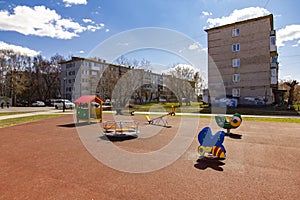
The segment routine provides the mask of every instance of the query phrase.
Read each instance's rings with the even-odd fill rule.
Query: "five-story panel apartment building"
[[[216,91],[224,89],[223,96],[237,99],[239,105],[268,105],[274,103],[278,94],[278,56],[276,44],[276,33],[273,24],[273,14],[261,17],[238,22],[208,29],[204,30],[208,33],[208,85],[210,93],[213,94],[212,90]],[[218,98],[214,94],[211,98]]]

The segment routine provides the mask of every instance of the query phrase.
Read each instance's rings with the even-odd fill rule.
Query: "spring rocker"
[[[239,113],[235,113],[232,117],[229,118],[225,116],[215,116],[216,123],[217,123],[219,127],[226,129],[227,129],[227,131],[226,135],[230,135],[231,134],[230,130],[238,128],[241,124],[242,122],[242,118],[240,114]]]
[[[214,157],[222,159],[225,159],[226,157],[226,152],[225,148],[222,143],[223,143],[225,135],[225,132],[223,131],[219,131],[214,135],[213,136],[210,127],[205,127],[199,132],[198,136],[198,140],[199,144],[200,144],[198,148],[198,152],[200,156],[200,158],[204,158],[206,154],[209,157]]]

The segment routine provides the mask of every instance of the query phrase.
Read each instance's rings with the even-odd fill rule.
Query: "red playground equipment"
[[[74,101],[75,105],[76,113],[76,122],[79,123],[79,120],[82,120],[90,122],[92,118],[97,119],[97,121],[102,122],[102,108],[103,100],[97,96],[95,95],[84,95]]]

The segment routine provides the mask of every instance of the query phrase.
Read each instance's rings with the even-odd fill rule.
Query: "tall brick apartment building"
[[[233,98],[237,99],[239,105],[268,105],[279,101],[280,91],[278,91],[278,56],[276,44],[276,32],[273,25],[273,14],[269,15],[212,28],[204,30],[208,33],[208,85],[210,93],[221,88],[223,89],[227,98]],[[211,100],[216,97],[211,94]]]

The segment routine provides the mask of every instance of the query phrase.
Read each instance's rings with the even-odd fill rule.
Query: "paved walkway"
[[[56,109],[51,107],[10,107],[9,109],[5,108],[4,109],[0,109],[0,113],[7,112],[25,112],[23,113],[10,115],[0,116],[0,120],[7,119],[22,117],[38,115],[45,114],[73,114],[75,110],[65,110],[65,112]],[[283,116],[257,115],[243,115],[243,117],[247,117],[266,118],[299,118],[300,120],[300,116]],[[196,116],[200,117],[202,116],[206,116],[210,117],[218,114],[213,114],[193,113],[176,113],[177,116]],[[167,113],[165,112],[142,112],[136,111],[135,114],[140,115],[164,115]],[[103,111],[103,113],[107,113],[112,114],[110,113],[115,113],[115,111]],[[227,114],[226,116],[232,116],[231,114]]]
[[[0,109],[0,115],[1,113],[12,112],[10,113],[17,112],[21,112],[17,114],[11,114],[0,116],[0,120],[16,118],[21,117],[31,116],[45,114],[72,114],[74,110],[65,110],[65,112],[61,111],[63,110],[58,110],[54,108],[50,107],[12,107],[8,108]]]

